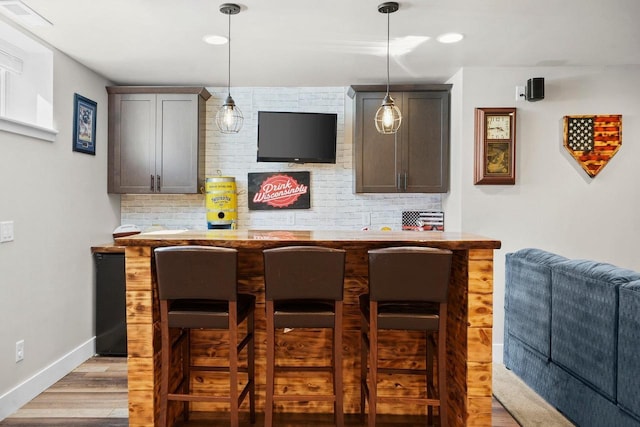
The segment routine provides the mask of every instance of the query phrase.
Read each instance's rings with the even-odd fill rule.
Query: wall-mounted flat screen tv
[[[258,111],[258,127],[257,162],[321,163],[336,163],[337,114],[331,113],[283,112]]]

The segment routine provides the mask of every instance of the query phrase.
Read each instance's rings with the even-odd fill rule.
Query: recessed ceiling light
[[[19,0],[0,0],[1,10],[8,16],[17,21],[30,26],[52,26],[53,24],[35,11]]]
[[[442,43],[455,43],[460,41],[465,37],[461,34],[459,33],[455,33],[451,32],[453,33],[446,33],[441,35],[437,37],[437,40]]]
[[[205,35],[202,40],[206,43],[214,45],[222,45],[227,43],[228,41],[227,37],[218,35]]]

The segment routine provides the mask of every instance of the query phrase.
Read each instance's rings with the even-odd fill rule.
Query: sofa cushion
[[[640,274],[608,264],[584,260],[572,260],[553,265],[552,272],[551,359],[612,400],[616,399],[618,307],[618,289],[621,284],[640,279]]]
[[[640,281],[635,281],[621,286],[619,292],[619,318],[618,341],[618,404],[640,420]]]
[[[519,340],[548,359],[550,355],[551,299],[551,266],[568,259],[539,249],[527,248],[506,255],[505,324],[506,333]]]

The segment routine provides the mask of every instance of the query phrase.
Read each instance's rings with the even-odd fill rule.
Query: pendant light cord
[[[387,16],[388,20],[387,25],[387,95],[389,95],[389,77],[390,73],[389,68],[390,70],[389,63],[390,51],[389,47],[390,41],[390,35],[389,37],[390,31],[390,12],[387,12]]]
[[[230,91],[231,61],[231,39],[230,35],[231,31],[231,14],[229,11],[228,16],[228,68],[228,96],[230,96]]]

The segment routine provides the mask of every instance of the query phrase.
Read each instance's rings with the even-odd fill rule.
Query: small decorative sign
[[[581,166],[590,177],[594,178],[606,165],[622,146],[622,115],[578,115],[578,116],[564,116],[564,147]]]
[[[429,231],[444,231],[444,212],[440,211],[402,211],[402,230]]]
[[[273,173],[248,173],[248,206],[250,210],[302,209],[310,209],[310,172],[275,172]]]

